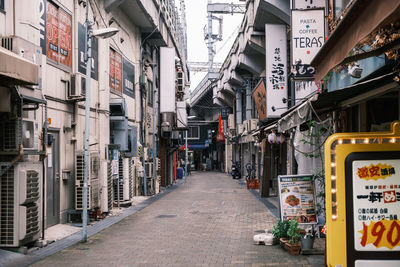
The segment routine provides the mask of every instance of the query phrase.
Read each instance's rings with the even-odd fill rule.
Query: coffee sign
[[[325,31],[324,28],[325,23],[324,16],[324,9],[314,9],[312,10],[292,10],[292,64],[309,64],[322,46],[324,42]]]

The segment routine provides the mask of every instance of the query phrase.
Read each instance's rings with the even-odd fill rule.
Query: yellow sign
[[[358,133],[340,133],[330,136],[325,143],[325,172],[326,206],[326,254],[327,266],[360,266],[364,264],[376,264],[371,266],[375,266],[390,261],[400,266],[400,151],[400,123],[395,121],[392,125],[392,132]]]

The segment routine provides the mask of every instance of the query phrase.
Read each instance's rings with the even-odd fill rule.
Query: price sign
[[[372,251],[377,250],[400,251],[400,224],[399,220],[400,212],[400,160],[380,159],[382,160],[357,160],[352,163],[353,198],[354,240],[354,248],[358,251]]]

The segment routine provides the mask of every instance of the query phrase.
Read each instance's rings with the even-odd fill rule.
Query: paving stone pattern
[[[253,235],[271,228],[276,219],[254,195],[237,182],[225,174],[210,172],[194,173],[188,178],[186,183],[181,184],[178,188],[141,210],[89,238],[87,243],[78,243],[42,260],[33,265],[38,267],[53,266],[205,266],[311,266],[305,256],[292,256],[278,246],[262,246],[254,245],[252,239]]]

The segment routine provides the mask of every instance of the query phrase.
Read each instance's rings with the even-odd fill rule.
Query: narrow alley
[[[187,181],[171,192],[142,210],[101,232],[89,238],[87,243],[79,243],[32,265],[35,266],[136,266],[311,266],[305,256],[292,256],[277,246],[258,246],[253,244],[252,236],[271,228],[275,221],[274,217],[261,202],[256,199],[250,191],[225,174],[212,172],[197,172],[189,176]]]

